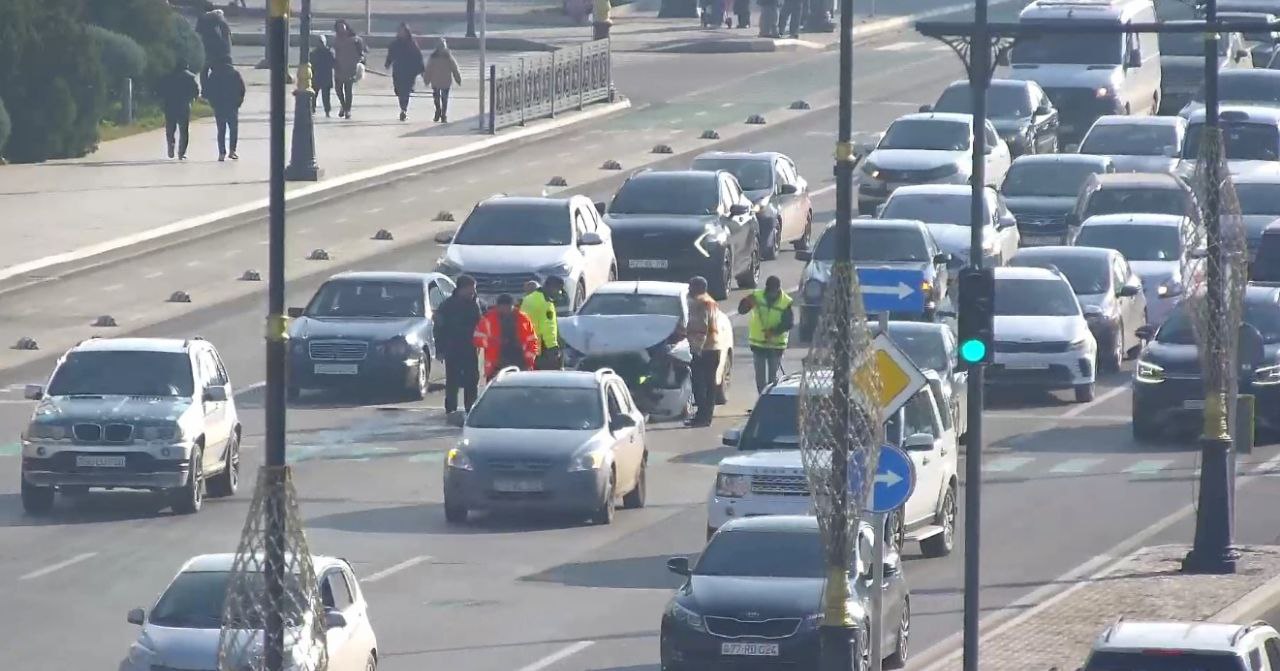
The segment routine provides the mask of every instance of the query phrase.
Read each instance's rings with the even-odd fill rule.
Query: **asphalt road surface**
[[[652,426],[649,505],[641,511],[621,511],[609,528],[545,519],[483,520],[468,528],[446,527],[441,506],[441,462],[457,433],[443,424],[439,392],[419,404],[365,404],[361,398],[311,397],[289,413],[290,456],[313,551],[350,558],[364,581],[386,671],[452,667],[474,671],[564,669],[657,670],[659,616],[677,580],[663,568],[666,556],[698,552],[703,544],[705,502],[722,449],[718,434],[742,420],[755,395],[745,346],[736,362],[730,400],[710,429]],[[723,57],[641,56],[621,63],[615,76],[637,103],[634,113],[575,128],[570,136],[538,141],[291,212],[291,305],[301,305],[322,278],[341,269],[430,269],[442,250],[431,242],[398,246],[368,258],[371,233],[379,228],[430,233],[444,226],[428,221],[441,208],[463,215],[475,200],[493,192],[538,193],[550,174],[566,175],[572,190],[606,198],[622,178],[596,169],[605,158],[645,155],[652,144],[679,132],[739,123],[747,114],[801,97],[830,96],[835,70],[834,53],[736,55]],[[1190,538],[1190,517],[1167,518],[1193,501],[1197,458],[1190,445],[1136,446],[1129,437],[1129,372],[1101,378],[1096,402],[1077,406],[1060,394],[993,399],[986,415],[983,612],[998,612],[1125,541],[1175,542]],[[233,551],[249,504],[248,486],[234,499],[209,501],[197,517],[171,516],[146,495],[107,492],[76,506],[63,501],[49,519],[26,518],[19,505],[16,440],[30,410],[19,385],[46,378],[56,352],[48,349],[0,372],[0,464],[10,475],[0,481],[0,578],[6,598],[1,656],[11,668],[42,670],[112,668],[137,631],[124,620],[128,608],[149,605],[183,560],[194,553]],[[82,332],[93,315],[110,312],[123,324],[115,331],[174,336],[203,335],[218,346],[228,363],[245,424],[245,473],[252,476],[262,456],[261,376],[263,295],[233,296],[234,279],[245,267],[265,268],[265,232],[247,226],[0,296],[5,338],[26,332],[55,339]],[[933,99],[961,70],[950,51],[909,35],[910,47],[883,42],[859,46],[855,122],[858,131],[879,131],[893,118]],[[815,220],[828,222],[835,204],[830,169],[836,114],[820,110],[788,124],[765,126],[725,148],[778,150],[792,155],[816,192]],[[913,650],[920,651],[960,631],[962,546],[949,558],[922,560],[909,546],[905,570],[913,595]],[[1274,506],[1280,482],[1266,475],[1243,483],[1237,501],[1240,538],[1248,542],[1275,542]],[[801,267],[789,251],[764,268],[795,288]],[[196,303],[181,309],[162,302],[173,289],[190,290]],[[1278,453],[1269,445],[1242,459],[1242,468],[1253,469]],[[328,248],[335,260],[324,264],[301,260],[312,247]],[[686,164],[692,155],[676,153],[665,164]],[[800,351],[792,351],[787,366],[798,369]]]

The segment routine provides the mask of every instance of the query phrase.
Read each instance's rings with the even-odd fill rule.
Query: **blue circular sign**
[[[871,499],[867,506],[867,511],[875,513],[887,513],[899,508],[907,502],[914,490],[916,482],[916,476],[914,464],[907,452],[896,446],[886,445],[881,447],[878,459],[878,466],[875,476]]]

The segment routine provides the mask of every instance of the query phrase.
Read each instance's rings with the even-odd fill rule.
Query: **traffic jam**
[[[416,401],[439,395],[431,381],[444,377],[443,405],[457,442],[443,454],[443,516],[460,528],[481,517],[538,512],[601,526],[646,505],[650,458],[645,435],[656,425],[710,426],[717,408],[751,385],[731,385],[734,375],[754,376],[757,393],[744,422],[722,433],[725,456],[706,483],[706,545],[696,557],[670,557],[666,566],[683,583],[660,614],[660,661],[665,671],[743,663],[816,668],[826,567],[800,446],[802,376],[794,352],[820,337],[822,308],[837,252],[829,221],[815,221],[812,184],[785,153],[705,152],[682,169],[639,170],[609,198],[498,195],[478,202],[458,227],[436,237],[444,251],[433,269],[411,272],[370,269],[334,274],[301,307],[290,308],[287,397],[292,404],[334,390]],[[849,613],[865,640],[878,635],[885,666],[901,669],[910,657],[911,576],[900,555],[909,542],[929,561],[944,561],[956,547],[961,453],[967,436],[967,375],[955,330],[959,272],[969,263],[971,228],[980,227],[983,265],[994,267],[994,354],[985,379],[994,390],[1048,390],[1071,403],[1091,403],[1098,374],[1134,366],[1132,434],[1139,443],[1195,433],[1205,401],[1193,378],[1199,364],[1189,310],[1182,301],[1195,284],[1190,213],[1198,206],[1190,182],[1204,125],[1201,40],[1191,35],[1076,35],[1023,41],[1010,50],[988,93],[989,122],[975,128],[968,82],[950,84],[932,104],[896,119],[857,151],[852,252],[875,345],[903,383],[883,393],[884,441],[870,512],[857,534]],[[241,484],[241,412],[216,342],[190,338],[92,338],[64,353],[44,384],[27,386],[25,397],[38,402],[21,439],[21,505],[29,516],[57,516],[56,499],[93,497],[100,488],[155,491],[176,514],[199,514],[207,498],[236,496]],[[1252,263],[1243,316],[1265,343],[1246,383],[1257,397],[1259,426],[1280,426],[1280,61],[1270,34],[1233,34],[1219,41],[1226,150],[1246,224]],[[217,659],[217,638],[201,634],[220,619],[232,555],[192,557],[150,607],[128,613],[140,631],[120,668],[151,671],[180,650],[191,659]],[[377,641],[355,570],[340,558],[315,557],[320,596],[349,651],[329,654],[329,669],[374,669]],[[1147,0],[1033,0],[1019,15],[1026,22],[1187,20],[1188,5]],[[970,220],[972,151],[979,132],[987,148],[982,221]],[[798,285],[783,287],[770,270],[785,253],[803,264]],[[1244,0],[1219,0],[1220,10],[1254,17]]]

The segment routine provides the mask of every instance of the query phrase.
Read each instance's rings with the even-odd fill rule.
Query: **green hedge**
[[[89,25],[86,31],[98,48],[102,66],[109,90],[113,93],[120,93],[126,79],[139,80],[145,72],[147,63],[146,54],[142,47],[130,37],[96,25]]]

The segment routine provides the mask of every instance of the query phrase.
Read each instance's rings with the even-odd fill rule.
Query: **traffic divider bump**
[[[811,110],[811,105],[807,101],[801,100],[797,100],[792,102],[789,108],[792,110]]]
[[[257,271],[252,269],[248,269],[238,278],[242,281],[261,281],[261,274]]]
[[[746,119],[746,123],[752,125],[762,125],[766,124],[766,120],[764,116],[759,114],[752,114]]]
[[[39,349],[37,341],[35,339],[28,336],[20,337],[13,347],[13,349],[30,351]]]
[[[394,240],[392,233],[386,229],[380,229],[374,234],[373,239],[376,240],[385,241],[389,241]]]
[[[605,170],[621,170],[622,168],[621,164],[617,161],[611,159],[606,161],[602,164],[601,168]]]
[[[307,260],[318,261],[327,261],[332,259],[326,250],[317,248],[308,255]]]
[[[435,221],[450,222],[455,221],[453,213],[448,211],[441,211],[435,216]]]
[[[184,291],[179,290],[172,293],[167,302],[180,303],[191,303],[191,297],[189,293]]]
[[[664,144],[654,145],[652,152],[654,154],[672,154],[673,150],[671,146]]]
[[[547,186],[558,187],[564,187],[568,185],[567,181],[564,177],[556,175],[550,178],[547,183]]]
[[[115,319],[109,315],[100,315],[92,324],[93,327],[115,327],[118,325]]]
[[[707,129],[709,130],[704,130],[700,136],[700,139],[707,140],[720,140],[720,135],[717,131],[712,129]]]

